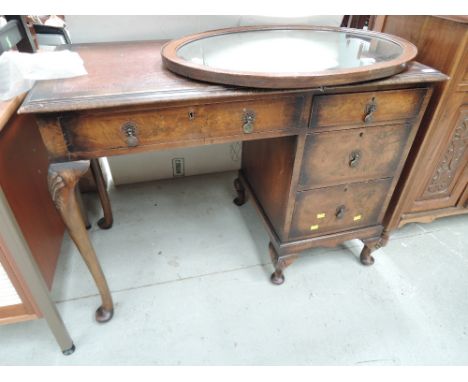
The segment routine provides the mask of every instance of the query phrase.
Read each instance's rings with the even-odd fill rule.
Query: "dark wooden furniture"
[[[73,354],[75,347],[62,321],[50,294],[50,289],[52,284],[65,227],[50,198],[47,181],[48,164],[48,156],[37,127],[35,118],[31,115],[18,115],[17,110],[24,98],[24,93],[12,99],[0,102],[0,324],[4,324],[40,318],[45,319],[65,355]],[[34,52],[35,48],[23,16],[7,16],[8,22],[4,28],[0,29],[1,51],[16,47],[21,51]]]
[[[47,183],[48,160],[47,153],[40,136],[34,117],[30,115],[16,115],[16,109],[12,108],[10,116],[0,132],[0,184],[36,260],[49,287],[51,287],[59,254],[65,227],[50,198]],[[22,97],[17,97],[20,99],[0,103],[0,105],[13,104],[20,105]]]
[[[176,147],[203,145],[233,141],[243,141],[243,164],[235,186],[238,193],[235,203],[241,206],[249,196],[264,220],[271,240],[270,249],[275,268],[272,281],[278,284],[284,280],[283,271],[302,250],[318,246],[334,246],[346,240],[357,238],[362,239],[366,245],[361,255],[363,264],[372,264],[371,251],[386,243],[387,207],[432,92],[432,83],[446,79],[445,75],[417,63],[411,63],[406,71],[386,79],[351,85],[312,88],[303,90],[263,90],[220,86],[185,79],[163,68],[160,53],[162,41],[72,45],[84,60],[89,75],[72,79],[39,83],[34,87],[21,107],[21,113],[35,113],[43,140],[50,155],[49,186],[52,197],[95,280],[102,297],[102,306],[98,309],[96,319],[101,322],[109,321],[113,313],[112,299],[104,276],[80,215],[74,191],[79,178],[86,172],[91,158]]]
[[[370,15],[345,15],[342,20],[341,27],[364,29],[366,29],[381,32],[381,29],[384,16]]]
[[[63,351],[66,356],[74,352],[74,345],[59,315],[49,292],[51,286],[65,227],[50,198],[47,185],[47,174],[48,164],[47,153],[40,136],[34,117],[30,115],[15,115],[24,95],[8,101],[0,102],[0,265],[7,278],[0,286],[0,297],[7,293],[10,297],[4,303],[0,300],[0,324],[10,323],[41,318],[45,318]]]
[[[384,16],[379,23],[382,31],[400,36],[414,43],[418,48],[417,60],[450,75],[450,80],[436,85],[426,114],[421,123],[421,127],[398,189],[397,196],[393,202],[394,215],[391,222],[391,228],[413,222],[430,222],[439,217],[468,213],[468,16]]]
[[[361,29],[366,28],[366,27],[370,29],[375,30],[372,26],[374,17],[370,15],[345,15],[341,23],[341,27],[354,28]]]
[[[0,101],[0,187],[3,191],[11,209],[43,276],[48,287],[51,287],[62,240],[65,228],[49,196],[47,185],[47,174],[48,164],[47,153],[40,136],[34,117],[29,115],[17,115],[16,112],[25,96],[24,94],[7,101]],[[0,308],[0,323],[14,322],[38,317],[40,313],[28,293],[21,275],[14,265],[13,255],[4,247],[2,261],[7,274],[21,297],[22,303],[12,307]],[[23,16],[7,16],[8,23],[0,29],[0,54],[4,51],[14,48],[27,52],[35,52],[35,47]]]

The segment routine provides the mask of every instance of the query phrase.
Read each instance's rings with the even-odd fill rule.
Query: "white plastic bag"
[[[16,65],[12,60],[7,57],[3,57],[8,53],[6,52],[0,56],[0,101],[4,101],[12,98],[29,90],[33,86],[35,81],[31,79],[27,79],[23,76],[21,68]]]
[[[82,60],[78,53],[67,50],[60,50],[51,52],[23,53],[12,51],[4,52],[0,57],[0,100],[8,100],[30,89],[36,80],[45,80],[76,77],[88,74]]]

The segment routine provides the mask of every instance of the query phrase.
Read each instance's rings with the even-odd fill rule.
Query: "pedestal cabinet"
[[[318,246],[333,246],[350,238],[360,238],[366,244],[361,254],[361,262],[367,266],[375,262],[370,253],[385,244],[388,231],[384,221],[387,209],[402,168],[431,94],[431,88],[423,86],[389,90],[383,87],[375,92],[355,85],[350,92],[341,93],[341,89],[325,89],[324,93],[314,95],[308,113],[309,119],[299,135],[287,138],[244,142],[241,179],[264,216],[272,238],[270,250],[275,269],[271,279],[273,283],[280,284],[284,281],[283,271],[295,258],[302,249]]]

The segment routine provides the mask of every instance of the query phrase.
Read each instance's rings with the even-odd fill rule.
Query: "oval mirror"
[[[168,42],[161,51],[164,64],[170,70],[180,75],[199,80],[223,84],[263,88],[304,88],[329,85],[337,85],[372,80],[397,74],[406,68],[406,64],[416,56],[418,48],[405,40],[391,35],[363,30],[344,28],[304,26],[256,26],[224,29],[206,32],[185,37]]]

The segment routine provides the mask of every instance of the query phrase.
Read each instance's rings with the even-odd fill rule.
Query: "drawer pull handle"
[[[340,205],[342,206],[337,207],[335,215],[337,219],[342,219],[344,216],[346,209],[344,205]]]
[[[373,117],[373,113],[377,110],[377,104],[375,100],[375,97],[372,97],[371,101],[366,105],[365,110],[364,122],[367,123],[371,122]]]
[[[244,114],[243,118],[244,122],[243,129],[244,133],[248,134],[252,133],[254,129],[254,125],[255,117],[256,117],[255,112],[247,110],[244,110]]]
[[[353,168],[357,167],[360,161],[361,157],[361,152],[358,150],[351,152],[351,154],[349,156],[349,166]]]
[[[135,123],[131,122],[126,122],[122,127],[122,131],[124,134],[126,138],[127,145],[130,147],[134,147],[138,146],[139,143],[137,135],[137,127]]]

